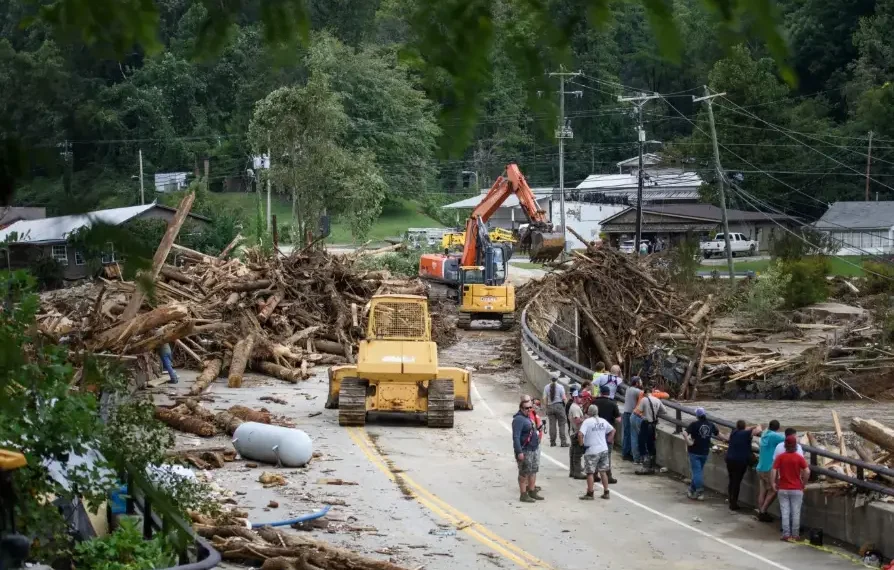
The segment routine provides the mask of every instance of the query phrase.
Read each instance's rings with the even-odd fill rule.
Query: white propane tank
[[[232,441],[239,454],[245,458],[272,464],[280,463],[284,466],[291,467],[299,467],[308,463],[312,456],[313,448],[311,438],[303,431],[296,429],[253,422],[244,422],[235,430]]]

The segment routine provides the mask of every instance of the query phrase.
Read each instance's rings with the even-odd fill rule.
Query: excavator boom
[[[478,240],[474,237],[478,235],[478,220],[486,223],[511,194],[515,194],[529,221],[528,227],[520,236],[521,251],[528,251],[531,261],[540,262],[553,260],[564,251],[566,239],[562,233],[554,233],[545,212],[539,209],[535,196],[517,165],[511,162],[506,168],[506,176],[500,176],[470,216],[466,224],[465,241],[461,262],[461,266],[470,266],[478,264],[479,260]]]

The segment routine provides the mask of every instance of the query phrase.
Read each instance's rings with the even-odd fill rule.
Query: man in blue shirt
[[[779,421],[774,419],[770,422],[767,430],[761,435],[760,444],[759,460],[757,468],[760,484],[758,499],[758,519],[765,522],[772,522],[773,518],[767,511],[777,495],[773,490],[773,483],[771,475],[775,450],[779,444],[784,442],[784,435],[779,432],[780,426]]]
[[[514,416],[512,422],[512,434],[513,446],[518,468],[518,480],[521,502],[530,503],[543,499],[536,490],[536,476],[539,469],[539,455],[538,451],[540,440],[537,428],[529,415],[533,405],[530,396],[524,395],[521,400],[518,411]]]
[[[700,407],[696,409],[696,420],[687,426],[685,432],[688,445],[688,453],[691,471],[691,482],[687,495],[690,499],[699,500],[704,500],[704,485],[703,472],[711,447],[711,437],[719,434],[718,427],[707,419],[705,409]]]

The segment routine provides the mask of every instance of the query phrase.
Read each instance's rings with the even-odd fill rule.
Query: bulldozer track
[[[471,313],[460,312],[458,318],[457,327],[464,330],[469,330],[471,327]]]
[[[344,378],[341,383],[338,402],[339,412],[338,422],[342,426],[363,426],[366,422],[366,403],[367,381],[356,378]]]
[[[454,413],[455,401],[453,380],[448,379],[436,379],[431,381],[429,385],[428,398],[427,423],[428,427],[439,428],[452,428],[454,424]]]

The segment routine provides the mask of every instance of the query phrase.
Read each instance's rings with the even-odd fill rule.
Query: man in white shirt
[[[594,379],[594,384],[599,387],[606,386],[608,387],[610,391],[609,398],[614,400],[618,387],[624,383],[621,374],[621,368],[617,365],[612,365],[609,373],[603,373]]]
[[[609,483],[607,473],[610,467],[610,451],[609,447],[613,442],[615,431],[614,427],[602,418],[598,417],[598,409],[596,405],[591,405],[587,411],[587,419],[582,423],[578,436],[578,441],[584,448],[584,466],[587,477],[587,490],[585,495],[580,498],[584,500],[593,500],[595,476],[598,472],[603,488],[602,499],[609,499]]]
[[[775,462],[776,458],[781,454],[785,453],[785,442],[783,441],[777,445],[774,451],[773,461]],[[797,438],[797,431],[793,428],[787,428],[784,433],[786,437],[789,435],[795,435]],[[797,444],[796,449],[796,453],[804,457],[804,453],[801,444]]]

